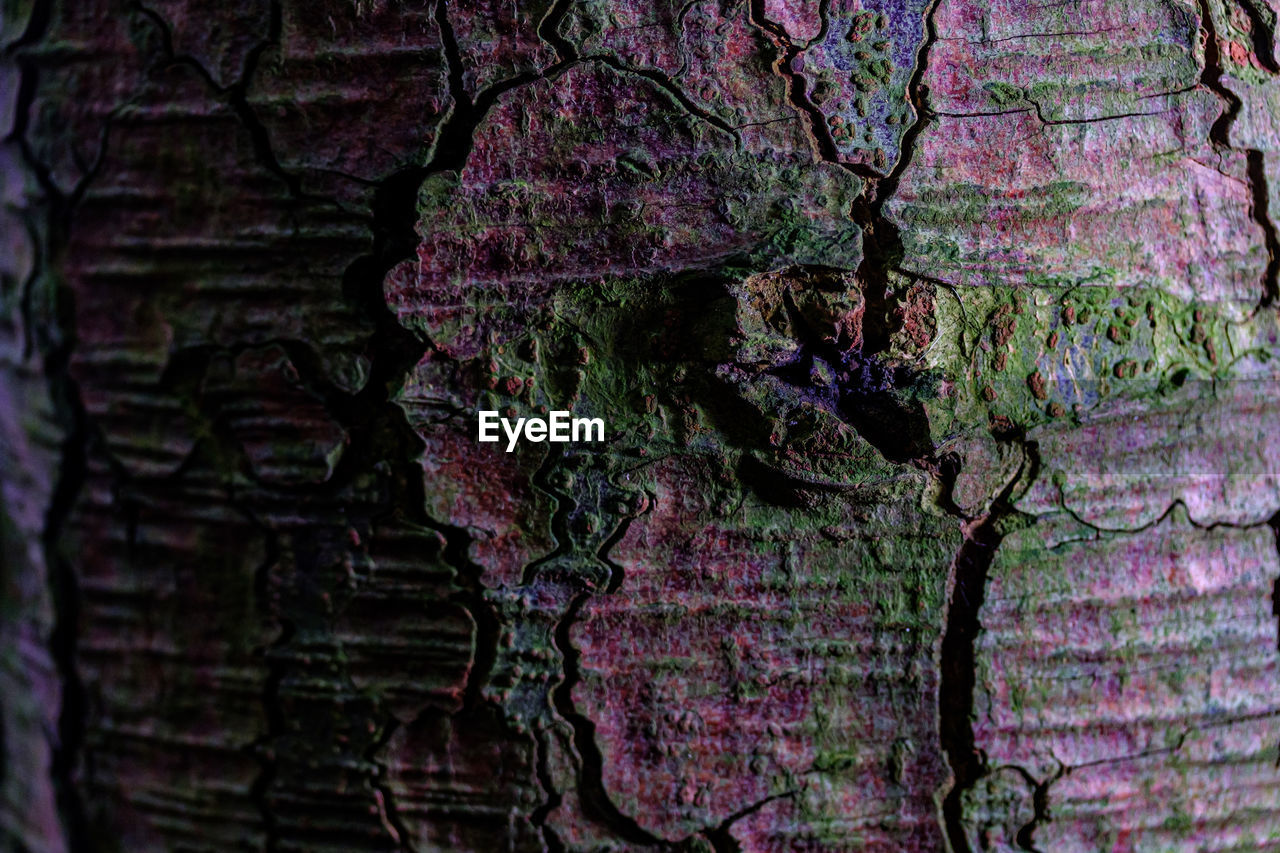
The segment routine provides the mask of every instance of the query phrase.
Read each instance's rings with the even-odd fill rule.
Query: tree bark
[[[0,563],[0,831],[8,850],[914,850],[1280,850],[1276,588],[1280,497],[1277,234],[1280,73],[1271,0],[1143,0],[993,5],[967,0],[765,0],[674,3],[631,0],[250,0],[211,7],[188,0],[16,0],[1,11]],[[514,420],[563,411],[605,422],[604,441],[477,441],[479,411]]]

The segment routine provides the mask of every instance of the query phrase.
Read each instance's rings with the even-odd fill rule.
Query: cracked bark
[[[1269,211],[1269,193],[1262,151],[1246,147],[1247,172],[1251,194],[1251,212],[1263,233],[1268,258],[1262,281],[1261,306],[1270,306],[1280,294],[1280,280],[1276,277],[1280,269],[1280,241]],[[1207,0],[1202,0],[1199,6],[1202,27],[1205,33],[1202,84],[1223,98],[1226,108],[1211,128],[1210,137],[1215,145],[1231,149],[1231,128],[1243,106],[1241,99],[1222,84],[1223,72],[1219,38]],[[1241,7],[1250,12],[1254,28],[1255,50],[1265,45],[1261,22],[1251,4],[1245,2]],[[1276,71],[1273,50],[1254,54],[1268,71]]]
[[[1014,475],[995,497],[983,515],[965,519],[961,511],[954,510],[963,520],[964,540],[952,563],[946,623],[939,647],[941,682],[939,689],[939,739],[948,759],[954,778],[942,801],[941,810],[950,849],[956,853],[972,850],[965,824],[964,797],[988,771],[984,754],[976,743],[972,722],[977,672],[975,645],[982,626],[980,617],[986,594],[987,577],[1008,525],[1017,515],[1011,499],[1017,487],[1035,479],[1039,465],[1038,447],[1023,436],[1013,436],[1005,439],[1019,445],[1022,459]],[[1025,827],[1019,831],[1019,843],[1030,838],[1032,830]]]
[[[992,8],[962,1],[645,3],[616,0],[246,3],[206,10],[182,0],[19,4],[4,11],[0,331],[0,539],[6,550],[0,833],[14,849],[490,850],[1179,849],[1259,843],[1275,834],[1274,779],[1278,466],[1271,448],[1277,336],[1274,12],[1254,1]],[[477,408],[527,415],[564,407],[609,423],[607,443],[489,453],[472,435]]]

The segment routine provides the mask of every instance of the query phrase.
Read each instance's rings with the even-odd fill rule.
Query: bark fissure
[[[811,100],[807,92],[807,79],[803,72],[795,69],[794,62],[804,54],[807,46],[794,43],[783,26],[768,17],[764,0],[750,0],[748,20],[773,44],[778,52],[771,69],[784,81],[787,101],[803,120],[807,135],[819,160],[837,164],[851,172],[865,178],[875,178],[879,173],[861,164],[843,162],[835,142],[819,108]]]
[[[386,765],[376,757],[384,750],[400,725],[399,721],[384,712],[388,720],[379,735],[370,745],[365,755],[365,759],[378,768],[377,775],[370,781],[378,796],[381,815],[387,832],[402,850],[411,853],[415,850],[412,840],[413,836],[401,816],[394,793],[383,777],[386,772]]]
[[[248,134],[257,162],[283,183],[294,203],[312,202],[330,205],[354,217],[366,219],[333,198],[308,192],[303,187],[302,176],[286,169],[277,155],[268,130],[249,99],[249,90],[262,57],[267,50],[280,45],[283,32],[283,11],[280,0],[272,0],[268,7],[268,24],[266,36],[254,44],[246,55],[243,67],[237,79],[226,85],[220,84],[211,72],[192,56],[175,52],[171,25],[161,14],[138,1],[129,5],[158,32],[167,64],[190,68],[195,71],[205,85],[232,112]]]
[[[1276,649],[1280,652],[1280,576],[1273,583],[1271,599],[1272,603],[1272,615],[1277,621]],[[1278,558],[1280,558],[1280,512],[1278,512],[1269,519],[1268,524],[1274,532]],[[1276,762],[1280,767],[1280,756]]]
[[[278,762],[272,743],[286,732],[287,726],[280,698],[280,686],[288,668],[281,654],[296,634],[296,627],[290,620],[274,613],[268,605],[270,600],[271,572],[279,563],[280,547],[278,534],[246,509],[240,509],[248,523],[264,535],[266,546],[263,560],[254,570],[254,594],[261,617],[266,621],[275,621],[280,632],[268,647],[255,651],[262,656],[267,666],[267,675],[262,687],[261,704],[267,725],[265,731],[244,749],[259,761],[260,771],[249,787],[248,796],[261,817],[264,829],[264,849],[270,853],[277,848],[279,837],[279,828],[267,794],[278,772]]]
[[[535,774],[545,797],[543,803],[531,812],[530,823],[539,830],[549,853],[563,853],[568,849],[555,831],[548,823],[548,818],[563,803],[563,795],[557,790],[549,770],[548,757],[551,748],[548,741],[551,735],[545,728],[535,729],[536,747]]]
[[[559,32],[559,28],[573,5],[575,0],[558,0],[550,7],[538,25],[538,36],[555,51],[558,60],[562,62],[578,58],[578,51],[577,46],[567,39]]]
[[[927,68],[929,50],[938,38],[934,19],[939,0],[934,0],[925,10],[923,16],[924,37],[916,55],[916,64],[907,86],[907,96],[915,114],[915,121],[905,129],[901,138],[899,157],[889,172],[883,176],[869,178],[862,195],[855,201],[851,216],[863,229],[863,260],[857,272],[867,299],[868,314],[883,313],[890,289],[890,273],[899,268],[904,254],[903,242],[898,226],[884,211],[885,204],[896,192],[902,175],[912,160],[918,138],[931,118],[927,89],[923,81]],[[888,329],[878,332],[882,337],[877,339],[869,335],[866,346],[874,352],[886,346]]]
[[[54,273],[54,262],[67,244],[72,213],[92,175],[83,178],[69,195],[58,191],[48,166],[35,155],[28,136],[39,71],[34,62],[22,56],[21,49],[45,38],[52,20],[53,3],[41,0],[33,5],[27,30],[5,51],[18,65],[19,77],[13,127],[8,137],[18,143],[24,166],[31,172],[44,192],[44,222],[30,223],[29,233],[37,250],[35,266],[22,298],[22,314],[28,338],[27,356],[37,356],[62,436],[52,492],[43,516],[40,547],[46,566],[54,618],[48,644],[61,690],[56,732],[49,733],[51,751],[50,774],[64,838],[69,849],[86,849],[93,837],[79,782],[88,715],[87,693],[77,664],[81,599],[79,579],[62,542],[85,481],[91,432],[79,388],[68,372],[76,341],[73,294]],[[40,283],[53,290],[48,301],[50,315],[38,319],[32,303],[34,290]]]
[[[632,66],[626,64],[607,54],[593,54],[581,58],[581,62],[598,62],[620,73],[638,76],[655,84],[679,106],[690,115],[703,121],[733,138],[736,145],[741,145],[741,139],[736,128],[713,114],[697,106],[693,101],[671,77],[658,69]]]
[[[50,741],[57,817],[72,850],[135,816],[139,837],[162,844],[224,817],[275,851],[308,842],[326,817],[355,849],[439,843],[566,849],[595,842],[665,850],[737,850],[755,843],[841,843],[862,819],[894,842],[969,850],[984,795],[1018,800],[1009,841],[1033,851],[1057,780],[1079,768],[1166,754],[1177,746],[1040,770],[972,717],[992,686],[983,682],[996,585],[1007,595],[1005,535],[1045,510],[1056,560],[1065,541],[1096,547],[1175,518],[1178,527],[1256,529],[1256,503],[1236,522],[1197,522],[1182,499],[1161,493],[1157,520],[1122,531],[1074,478],[1034,488],[1039,450],[1014,423],[1036,423],[1048,447],[1058,428],[1089,428],[1031,383],[1033,414],[976,403],[964,381],[986,375],[977,323],[988,295],[945,282],[952,247],[964,265],[1012,228],[1038,241],[1096,185],[1061,163],[1047,201],[992,188],[984,151],[952,150],[935,119],[1035,115],[1043,125],[1090,124],[1089,139],[1114,144],[1115,119],[1181,114],[1180,109],[1046,120],[1051,96],[992,113],[933,112],[927,80],[949,89],[975,52],[942,55],[932,2],[910,22],[860,14],[844,45],[829,0],[794,40],[790,21],[762,0],[732,14],[684,2],[672,16],[551,1],[539,18],[436,0],[422,9],[362,1],[323,22],[272,0],[253,13],[265,26],[187,51],[193,13],[129,0],[113,36],[38,0],[34,16],[4,53],[18,68],[11,148],[32,205],[8,210],[38,252],[27,273],[5,278],[21,341],[55,413],[24,434],[51,431],[52,498],[36,512],[53,622],[39,680],[63,693]],[[1220,7],[1201,0],[1204,68],[1189,43],[1167,54],[1224,103],[1208,135],[1215,155],[1157,153],[1205,179],[1188,205],[1207,233],[1221,233],[1251,306],[1264,242],[1263,307],[1279,300],[1280,242],[1271,219],[1270,150],[1229,148],[1258,92],[1234,96],[1245,29],[1261,69],[1274,74],[1274,16],[1253,0],[1231,11],[1229,44]],[[470,393],[506,395],[513,408],[566,398],[640,428],[594,455],[562,448],[501,458],[494,481],[453,474],[484,459],[461,452]],[[826,559],[843,595],[866,595],[874,640],[913,640],[905,665],[849,662],[848,637],[806,633],[808,571]],[[903,808],[863,817],[840,805],[867,796],[854,753],[871,743],[826,713],[834,697],[907,734],[875,772]],[[608,313],[684,287],[703,240],[723,262],[713,298],[630,318],[625,341],[573,313],[609,302]],[[768,267],[787,282],[774,315],[786,341],[752,361],[738,287]],[[683,649],[685,624],[751,649],[731,662],[719,709],[749,722],[701,714],[686,674],[710,659],[702,636]],[[922,497],[959,523],[962,543],[923,543],[910,572],[876,574],[906,552],[877,525],[906,526]],[[274,385],[221,389],[218,383],[263,352],[306,399],[306,414],[254,409]],[[333,72],[365,58],[422,96],[420,121],[388,90],[391,140],[376,125],[385,104]],[[226,587],[210,605],[168,554],[206,556],[213,538],[249,532],[243,548],[228,547]],[[224,699],[192,733],[185,676],[226,632],[243,643],[200,673]],[[600,224],[608,279],[582,281],[549,243]],[[826,275],[861,343],[835,344],[802,295]],[[796,608],[767,635],[746,623],[757,587]],[[1240,362],[1266,348],[1239,342],[1267,317],[1257,311],[1213,344]],[[1040,14],[1013,39],[1103,34]],[[457,355],[450,340],[458,316],[462,353],[532,335],[536,354]],[[208,621],[168,628],[174,588],[209,608]],[[145,622],[155,648],[112,648],[114,620]],[[970,456],[973,420],[989,416],[998,457]],[[190,765],[211,772],[190,785],[160,762],[192,743]],[[872,123],[863,138],[827,128],[830,107]],[[144,754],[109,742],[138,719],[149,725]],[[798,721],[769,724],[767,740],[741,745],[783,702]],[[120,665],[154,677],[159,698],[139,697]],[[388,588],[414,591],[388,607],[395,638],[376,627]],[[303,291],[300,323],[266,316]],[[671,358],[696,367],[654,368],[685,334],[698,341]],[[550,268],[554,303],[534,287],[507,294]],[[938,705],[903,704],[895,675]],[[799,791],[758,780],[774,760]],[[798,677],[789,643],[824,665]],[[298,121],[339,154],[297,144]],[[955,124],[999,136],[1024,121]],[[1266,563],[1263,585],[1280,621],[1280,587]],[[294,460],[312,451],[318,476],[295,477]],[[1176,14],[1177,36],[1196,36],[1194,11]],[[346,138],[348,109],[375,137]],[[348,166],[367,142],[382,167]],[[616,477],[638,460],[649,489]],[[118,318],[92,319],[130,286]],[[1052,146],[1057,135],[1030,124],[1030,144]],[[64,553],[83,524],[88,558]],[[227,158],[201,162],[203,148],[227,142]],[[688,704],[698,723],[660,713]],[[847,597],[816,613],[847,617]],[[1179,270],[1215,269],[1178,254]],[[1280,512],[1268,520],[1280,556]],[[620,282],[628,253],[640,274]],[[237,213],[259,200],[262,220]],[[118,231],[100,212],[123,211]],[[1164,671],[1130,664],[1126,676]]]
[[[1064,776],[1071,769],[1060,763],[1058,769],[1052,776],[1042,780],[1036,779],[1027,769],[1020,766],[1006,766],[994,770],[1012,769],[1020,775],[1031,789],[1032,797],[1033,817],[1018,829],[1014,839],[1021,849],[1030,853],[1039,853],[1039,848],[1035,847],[1034,834],[1038,828],[1052,821],[1049,806],[1049,791],[1052,785]]]
[[[570,495],[555,487],[551,481],[551,474],[564,457],[564,451],[556,445],[550,445],[543,461],[531,479],[535,486],[554,500],[555,506],[550,523],[550,529],[555,545],[549,553],[528,563],[523,569],[521,575],[523,584],[527,586],[535,582],[541,567],[573,552],[572,538],[569,529],[569,520],[576,507],[576,503]]]
[[[985,755],[976,743],[972,720],[977,679],[976,643],[982,626],[980,617],[985,598],[987,579],[997,551],[1005,535],[1005,523],[1019,515],[1012,503],[1012,496],[1019,484],[1034,480],[1038,474],[1039,456],[1037,444],[1020,436],[1014,436],[1022,450],[1022,460],[1013,476],[996,496],[984,514],[962,521],[964,539],[951,565],[950,589],[939,650],[938,729],[939,743],[952,771],[953,781],[942,802],[941,813],[945,835],[952,853],[970,853],[971,848],[965,828],[964,795],[989,772]]]
[[[88,708],[86,691],[77,664],[81,596],[78,578],[74,567],[62,550],[62,538],[72,514],[74,504],[85,482],[88,438],[87,417],[76,385],[65,372],[73,344],[69,339],[65,350],[48,354],[45,360],[45,369],[55,399],[60,401],[64,418],[70,419],[70,427],[62,444],[57,483],[45,520],[43,548],[49,569],[56,617],[50,640],[51,653],[61,680],[62,692],[57,735],[50,771],[55,783],[59,808],[71,849],[84,849],[92,837],[76,777],[84,747]]]
[[[288,731],[280,694],[281,685],[289,669],[285,651],[296,635],[296,627],[289,619],[279,618],[280,634],[265,654],[269,674],[263,684],[262,703],[267,720],[266,732],[249,748],[257,755],[261,770],[249,787],[249,798],[258,810],[264,825],[264,848],[269,853],[278,849],[280,838],[280,826],[270,802],[269,791],[279,772],[279,762],[274,743]]]
[[[1251,216],[1262,231],[1268,259],[1263,274],[1260,307],[1267,307],[1273,304],[1280,295],[1280,235],[1271,217],[1268,185],[1266,176],[1264,153],[1256,149],[1241,149],[1245,153],[1251,200]],[[1202,30],[1204,34],[1204,65],[1201,78],[1202,84],[1223,99],[1226,107],[1210,128],[1210,138],[1214,145],[1223,149],[1231,149],[1230,130],[1243,106],[1242,101],[1221,81],[1224,73],[1217,29],[1207,0],[1200,0],[1199,9]],[[1262,53],[1258,57],[1262,62]]]
[[[971,719],[976,676],[975,643],[981,627],[979,616],[985,590],[986,577],[1001,539],[997,527],[998,509],[965,526],[965,539],[953,562],[953,584],[940,648],[939,739],[955,779],[943,800],[942,813],[947,840],[953,853],[968,853],[971,849],[964,826],[964,795],[986,772],[985,759],[976,747]]]
[[[1241,0],[1240,5],[1250,21],[1250,34],[1254,54],[1262,68],[1273,74],[1280,74],[1280,66],[1275,57],[1275,34],[1276,12],[1267,6],[1264,0]]]
[[[571,692],[581,679],[580,663],[581,653],[572,645],[571,632],[582,609],[592,596],[591,592],[580,592],[572,600],[564,615],[557,623],[554,634],[554,643],[563,660],[563,680],[552,689],[554,709],[570,724],[574,733],[573,742],[579,758],[578,791],[586,816],[598,822],[626,842],[664,850],[672,846],[646,830],[614,804],[604,783],[604,757],[595,739],[595,723],[575,708]]]
[[[743,847],[732,834],[732,827],[736,822],[757,812],[773,802],[798,796],[800,792],[796,790],[789,790],[765,797],[731,814],[714,827],[701,833],[716,853],[741,853]]]

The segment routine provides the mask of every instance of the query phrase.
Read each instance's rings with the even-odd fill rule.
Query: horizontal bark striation
[[[616,592],[590,600],[571,633],[583,677],[574,690],[575,706],[593,721],[603,757],[603,783],[621,809],[651,833],[672,842],[731,821],[728,833],[747,849],[790,849],[855,844],[872,848],[936,849],[941,841],[932,795],[947,775],[935,738],[938,682],[932,658],[945,579],[938,571],[959,538],[945,520],[924,516],[882,484],[867,483],[825,508],[834,523],[815,529],[812,508],[780,512],[750,495],[738,513],[724,513],[706,487],[708,459],[659,462],[653,471],[653,507],[631,525],[610,554],[626,578]],[[864,536],[854,518],[876,506],[899,532],[890,540]],[[764,804],[757,812],[736,817],[752,803]]]
[[[33,298],[51,213],[38,192],[35,176],[24,166],[19,144],[6,136],[0,148],[0,286],[4,308],[0,315],[0,615],[0,788],[0,846],[46,852],[65,849],[67,836],[59,819],[59,790],[63,780],[58,737],[65,671],[59,658],[66,646],[56,650],[49,641],[59,629],[56,587],[64,582],[59,561],[46,547],[51,520],[61,526],[61,517],[50,519],[63,468],[63,451],[68,432],[58,413],[59,388],[44,357],[49,342],[38,334],[50,319]],[[7,73],[2,84],[5,115],[11,115],[20,89]]]
[[[384,386],[399,357],[392,342],[374,343],[383,308],[367,296],[378,293],[392,226],[379,221],[383,176],[422,158],[451,99],[433,3],[362,13],[347,4],[268,4],[204,12],[181,2],[154,5],[77,4],[52,7],[47,34],[24,47],[28,160],[53,193],[74,205],[74,226],[48,249],[67,259],[60,272],[76,345],[69,366],[87,417],[88,462],[62,545],[76,569],[75,671],[86,687],[71,733],[82,746],[67,774],[85,800],[84,837],[133,849],[399,849],[419,826],[396,810],[400,788],[417,798],[443,784],[434,776],[403,786],[382,753],[395,736],[401,765],[417,766],[449,743],[448,715],[461,707],[478,625],[465,604],[466,585],[442,538],[401,494],[401,441]],[[372,63],[398,86],[357,81]]]
[[[1032,530],[1006,538],[991,568],[977,655],[980,662],[975,697],[975,746],[984,753],[988,775],[969,793],[965,818],[973,850],[1031,841],[1044,850],[1194,850],[1210,843],[1227,850],[1262,845],[1275,829],[1276,627],[1269,596],[1280,568],[1270,527],[1201,529],[1179,510],[1150,528],[1047,549],[1042,535]]]
[[[933,118],[888,210],[903,230],[905,268],[957,284],[1139,287],[1152,285],[1183,300],[1240,302],[1261,299],[1269,259],[1265,231],[1251,215],[1252,200],[1246,151],[1223,148],[1213,132],[1225,107],[1219,94],[1203,82],[1195,12],[1175,4],[1123,2],[1023,10],[952,1],[939,5],[935,25],[944,35],[933,48],[925,78]]]

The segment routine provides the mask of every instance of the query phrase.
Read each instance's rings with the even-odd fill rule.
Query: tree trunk
[[[1280,850],[1275,529],[1280,510],[1278,323],[1280,92],[1273,0],[1141,0],[993,5],[970,0],[663,0],[243,0],[17,0],[3,5],[0,297],[0,649],[0,830],[18,851],[713,850]],[[557,411],[604,422],[604,440],[481,439],[480,412],[525,423]]]

